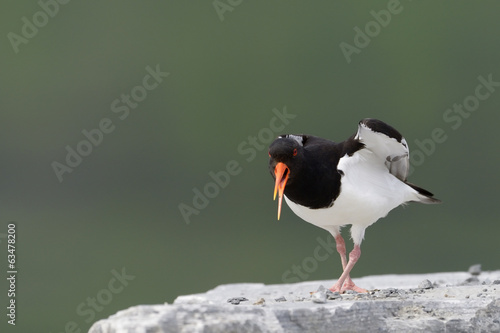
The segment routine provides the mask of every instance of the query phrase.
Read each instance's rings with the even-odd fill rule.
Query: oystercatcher
[[[407,142],[396,129],[377,119],[364,119],[359,122],[357,133],[346,140],[338,143],[310,135],[280,135],[269,147],[269,166],[271,174],[275,180],[274,199],[278,196],[278,219],[279,221],[283,196],[294,213],[304,220],[330,232],[336,240],[336,247],[342,262],[343,272],[338,280],[330,289],[335,292],[350,290],[361,292],[368,292],[356,286],[350,278],[350,273],[361,254],[360,247],[366,228],[398,206],[412,201],[428,204],[440,203],[431,193],[407,181],[409,166],[409,151]],[[345,243],[340,232],[341,226],[349,225],[354,246],[347,261]]]

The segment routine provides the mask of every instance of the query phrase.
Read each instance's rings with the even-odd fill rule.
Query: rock
[[[327,294],[326,290],[328,290],[322,285],[320,285],[320,286],[316,292],[311,295],[311,298],[314,303],[326,303],[327,299]]]
[[[399,294],[397,289],[393,288],[386,288],[388,289],[379,290],[375,291],[374,296],[378,298],[397,297]]]
[[[468,270],[470,274],[476,276],[481,274],[481,264],[477,264],[469,267],[469,270]]]
[[[349,290],[345,291],[345,294],[358,294],[356,291],[352,290]]]
[[[482,331],[489,332],[500,332],[500,299],[495,299],[497,300],[491,302],[483,309],[479,309],[476,314],[471,320],[473,327],[481,327]]]
[[[265,299],[263,298],[261,298],[254,303],[252,304],[255,305],[265,305]]]
[[[431,282],[427,279],[423,280],[423,281],[419,283],[418,288],[426,289],[430,289],[434,287],[433,286]]]
[[[233,297],[235,298],[231,298],[227,300],[227,302],[233,304],[233,305],[237,305],[241,303],[240,302],[244,301],[248,301],[248,299],[244,297]]]
[[[480,284],[480,281],[478,277],[474,276],[468,278],[463,282],[459,284],[461,285],[476,285]]]
[[[330,300],[342,299],[342,297],[340,293],[338,292],[332,292],[331,290],[327,289],[326,292],[327,299]]]
[[[95,323],[88,333],[171,332],[277,332],[364,332],[368,331],[395,332],[500,332],[500,290],[494,282],[486,285],[478,284],[459,285],[471,275],[467,272],[414,275],[394,275],[374,276],[355,279],[356,284],[370,290],[367,294],[343,294],[333,293],[321,285],[330,285],[335,281],[316,281],[276,285],[267,285],[255,283],[222,285],[205,293],[178,297],[173,304],[134,306]],[[480,282],[500,280],[500,271],[482,272]],[[429,289],[415,288],[424,280],[441,282]],[[282,295],[294,295],[286,298]]]

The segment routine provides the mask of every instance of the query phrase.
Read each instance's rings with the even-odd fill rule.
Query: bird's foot
[[[329,289],[330,291],[335,292],[343,293],[341,286],[337,285],[339,284],[337,283],[330,288]]]
[[[355,285],[353,281],[349,279],[350,280],[345,281],[341,286],[339,282],[335,283],[329,290],[333,292],[338,292],[341,294],[345,293],[347,290],[351,290],[356,292],[359,293],[368,293],[368,290],[359,287]]]
[[[343,286],[341,290],[341,293],[343,293],[348,290],[352,290],[358,293],[368,293],[368,290],[359,287],[354,284],[354,282],[350,281],[346,281]]]

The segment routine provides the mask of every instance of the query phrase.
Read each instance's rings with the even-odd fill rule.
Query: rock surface
[[[473,276],[466,272],[411,275],[393,275],[373,276],[354,279],[355,283],[371,291],[367,294],[348,293],[340,295],[327,290],[334,281],[315,281],[292,284],[268,285],[255,283],[222,285],[205,293],[178,297],[173,304],[134,306],[95,323],[88,333],[208,332],[383,332],[500,332],[500,271],[482,273]]]

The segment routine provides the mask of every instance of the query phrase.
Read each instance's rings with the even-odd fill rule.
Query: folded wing
[[[389,125],[379,120],[367,118],[360,121],[358,127],[358,131],[355,138],[364,144],[365,148],[369,150],[383,162],[388,169],[390,173],[402,181],[406,182],[409,170],[409,150],[407,142],[401,134],[395,129]]]

